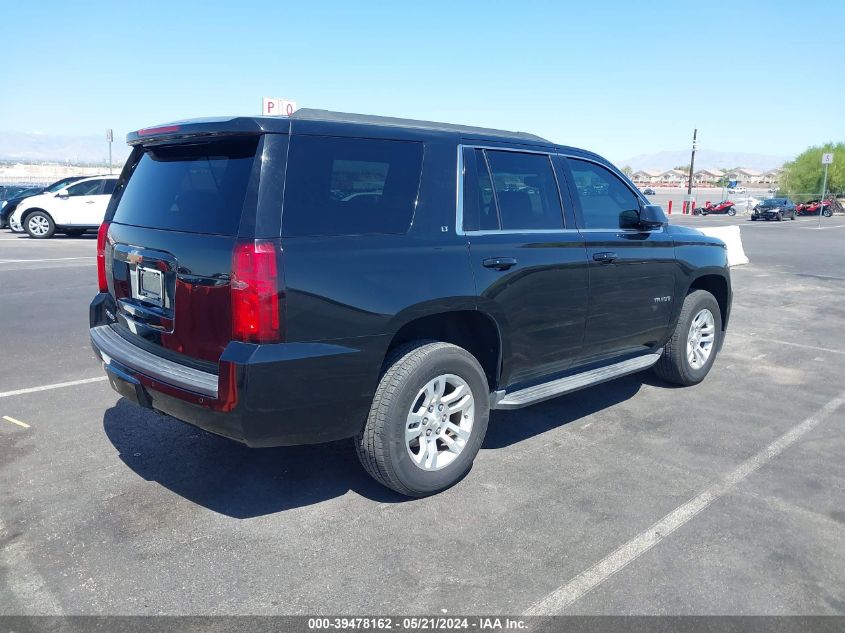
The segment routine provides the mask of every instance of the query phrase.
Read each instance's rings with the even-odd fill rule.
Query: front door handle
[[[507,270],[516,265],[518,261],[512,257],[495,257],[493,258],[488,258],[483,260],[483,266],[489,268],[501,271]]]
[[[613,252],[598,252],[593,254],[593,259],[598,262],[603,263],[610,263],[618,259],[618,255]]]
[[[86,204],[93,204],[96,202],[92,200],[90,201],[86,201]]]

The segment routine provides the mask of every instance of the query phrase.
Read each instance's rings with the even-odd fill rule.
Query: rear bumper
[[[198,370],[147,352],[120,335],[110,324],[98,321],[104,312],[96,302],[108,301],[108,295],[99,295],[92,305],[90,337],[95,354],[102,361],[111,385],[118,393],[141,406],[157,410],[205,430],[254,447],[262,447],[318,443],[352,437],[363,427],[379,377],[381,337],[353,339],[354,345],[321,343],[292,343],[257,345],[232,342],[225,348],[216,374]]]

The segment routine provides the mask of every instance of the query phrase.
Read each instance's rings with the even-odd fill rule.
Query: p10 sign
[[[277,98],[263,97],[262,114],[266,116],[291,116],[298,108],[296,102]]]

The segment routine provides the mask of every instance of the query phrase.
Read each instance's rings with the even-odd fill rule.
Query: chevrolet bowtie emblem
[[[136,265],[140,264],[143,260],[143,256],[138,253],[129,253],[126,258],[128,263]]]

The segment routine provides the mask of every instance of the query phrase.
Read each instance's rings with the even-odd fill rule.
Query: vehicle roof
[[[146,128],[127,134],[127,144],[134,145],[149,142],[158,142],[196,135],[235,134],[288,133],[298,125],[312,133],[324,125],[334,133],[346,126],[351,126],[349,133],[354,132],[359,127],[367,127],[372,131],[382,128],[407,131],[417,136],[429,133],[436,135],[453,135],[457,137],[527,145],[539,145],[559,151],[593,158],[603,163],[610,164],[604,158],[590,151],[556,144],[540,136],[524,132],[503,130],[447,123],[341,112],[318,109],[302,108],[293,113],[290,117],[268,116],[224,117],[200,118],[177,121]]]

